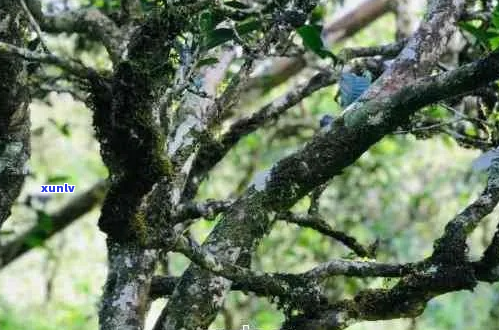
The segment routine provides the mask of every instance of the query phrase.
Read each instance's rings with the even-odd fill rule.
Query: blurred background
[[[90,189],[96,206],[77,218],[78,210],[71,210],[67,216],[75,218],[67,228],[59,231],[48,240],[32,238],[24,242],[29,250],[0,269],[0,330],[84,330],[97,329],[97,309],[106,273],[105,237],[96,227],[103,190],[98,184],[106,178],[107,172],[101,161],[92,125],[92,113],[81,100],[85,96],[65,92],[62,87],[60,92],[50,92],[33,99],[31,106],[32,130],[32,156],[30,162],[30,174],[11,216],[0,236],[2,245],[7,246],[35,225],[50,233],[53,228],[42,228],[45,219],[57,216],[71,201]],[[353,235],[364,245],[379,242],[377,260],[385,262],[406,262],[419,260],[431,254],[433,240],[440,236],[447,221],[472,200],[485,185],[485,173],[472,170],[471,163],[480,153],[460,146],[448,136],[436,135],[429,139],[399,134],[386,137],[340,176],[334,178],[321,199],[320,214],[335,228]],[[280,120],[247,137],[220,163],[202,186],[198,199],[220,199],[235,196],[246,187],[256,173],[269,167],[277,160],[299,148],[315,133],[322,115],[339,113],[340,108],[335,99],[337,87],[330,87],[316,93],[285,114]],[[350,329],[369,329],[454,329],[499,329],[499,285],[478,285],[474,292],[452,293],[431,301],[423,315],[417,319],[359,323]],[[356,258],[340,244],[313,231],[278,221],[275,229],[261,244],[253,261],[253,268],[268,271],[300,272],[333,258]],[[274,304],[253,296],[234,292],[229,295],[223,311],[210,329],[236,330],[247,324],[253,329],[267,330],[278,329],[283,317]],[[96,44],[89,44],[75,34],[47,38],[50,48],[61,54],[80,57],[87,64],[101,68],[110,68],[110,63],[104,50]],[[329,44],[333,53],[346,46],[367,46],[392,42],[396,32],[395,14],[387,13],[348,39]],[[349,279],[339,277],[327,282],[331,297],[350,297],[362,288],[391,286],[391,280]],[[257,97],[249,95],[237,112],[238,116],[252,112],[259,106],[281,94],[301,79],[297,76]],[[497,224],[496,211],[475,231],[470,240],[470,256],[478,257],[492,235]],[[334,21],[364,1],[329,1],[322,4],[325,23]],[[117,6],[116,1],[44,1],[45,10],[54,12],[92,4],[103,8]],[[54,194],[48,200],[37,195],[41,184],[66,183],[76,185],[76,195]],[[170,274],[180,275],[189,263],[185,258],[171,253],[167,267]],[[196,223],[191,234],[201,242],[209,233],[216,220]],[[166,301],[160,298],[153,303],[148,321],[149,329]],[[309,201],[305,199],[293,208],[306,211]],[[424,5],[419,4],[413,14],[420,18],[424,12]],[[268,63],[261,63],[260,73],[268,69]]]

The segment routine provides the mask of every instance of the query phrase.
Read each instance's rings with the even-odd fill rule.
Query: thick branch
[[[149,302],[149,291],[156,258],[156,252],[144,250],[135,244],[120,244],[108,240],[108,266],[109,270],[99,313],[99,322],[100,329],[110,330],[115,329],[125,330],[144,329],[145,315]]]
[[[230,207],[235,200],[208,200],[208,201],[200,203],[193,202],[193,203],[182,204],[177,207],[172,217],[173,222],[186,222],[190,220],[202,217],[209,218],[213,218],[215,215],[224,211]]]

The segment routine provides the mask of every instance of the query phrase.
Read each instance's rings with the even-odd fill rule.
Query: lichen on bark
[[[11,207],[20,192],[27,170],[26,164],[30,153],[30,126],[28,105],[30,100],[26,84],[27,76],[23,60],[12,55],[0,54],[0,227],[10,214]],[[23,46],[25,42],[26,24],[22,9],[18,1],[12,0],[5,0],[0,3],[0,40],[19,46]]]

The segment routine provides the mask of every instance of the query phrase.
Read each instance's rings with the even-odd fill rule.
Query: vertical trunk
[[[30,126],[28,109],[29,97],[26,85],[26,71],[22,59],[9,55],[0,55],[0,227],[10,214],[11,206],[19,194],[26,172],[26,162],[29,157],[30,148],[29,141]],[[1,0],[0,5],[0,40],[19,46],[23,46],[24,26],[25,22],[23,12],[18,0]]]
[[[149,291],[156,258],[156,252],[149,250],[145,250],[134,244],[125,243],[121,244],[108,239],[108,274],[100,310],[99,315],[101,330],[140,330],[144,328],[145,315],[148,308],[149,300]]]

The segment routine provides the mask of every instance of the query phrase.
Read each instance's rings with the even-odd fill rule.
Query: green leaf
[[[499,4],[498,7],[497,5],[492,13],[492,22],[493,26],[499,29]]]
[[[69,137],[71,134],[71,132],[69,127],[69,123],[59,124],[55,119],[51,118],[49,118],[48,121],[54,125],[63,136]]]
[[[244,35],[261,28],[262,25],[260,20],[255,19],[251,19],[247,21],[236,25],[236,29],[239,34],[240,35]]]
[[[210,49],[222,44],[228,41],[233,39],[235,37],[232,29],[224,28],[220,28],[209,32],[207,40],[205,46],[206,49]]]
[[[215,27],[224,19],[218,18],[210,12],[206,11],[202,13],[201,14],[199,18],[199,22],[201,30],[207,33],[215,29]]]
[[[200,59],[202,60],[198,61],[197,66],[199,68],[205,66],[213,65],[219,62],[220,61],[216,58],[212,57],[207,57],[209,58]]]
[[[424,114],[436,119],[441,119],[446,118],[448,113],[446,109],[443,107],[439,105],[432,105],[424,109]]]
[[[205,46],[206,50],[213,48],[222,44],[235,38],[234,31],[228,28],[220,28],[209,32],[207,38],[205,42]],[[256,30],[261,27],[261,22],[255,19],[251,19],[237,25],[236,25],[235,29],[240,36],[243,36],[247,34]]]
[[[299,34],[303,41],[304,46],[308,49],[312,51],[322,58],[329,57],[335,58],[334,54],[328,50],[324,48],[324,45],[321,37],[322,27],[318,25],[305,25],[297,29],[297,33]]]
[[[305,25],[297,29],[298,33],[302,39],[305,46],[313,51],[321,50],[324,46],[321,36],[322,27],[315,25]]]
[[[53,223],[52,219],[50,215],[43,211],[37,211],[38,217],[38,223],[41,230],[47,233],[51,231],[53,228]]]
[[[312,11],[310,21],[313,24],[317,23],[321,21],[322,21],[326,14],[326,10],[325,6],[316,6],[314,10]]]
[[[493,51],[499,48],[499,36],[489,39],[490,47],[491,45],[491,50]]]
[[[462,29],[466,31],[476,38],[481,44],[487,48],[489,39],[491,37],[493,37],[490,33],[480,28],[479,28],[468,22],[460,22],[459,25]]]
[[[47,184],[51,184],[66,183],[69,181],[70,181],[70,177],[66,175],[56,175],[48,177],[47,182]]]
[[[224,5],[234,8],[239,9],[248,9],[251,7],[246,4],[238,1],[226,1],[228,2],[224,2]]]

